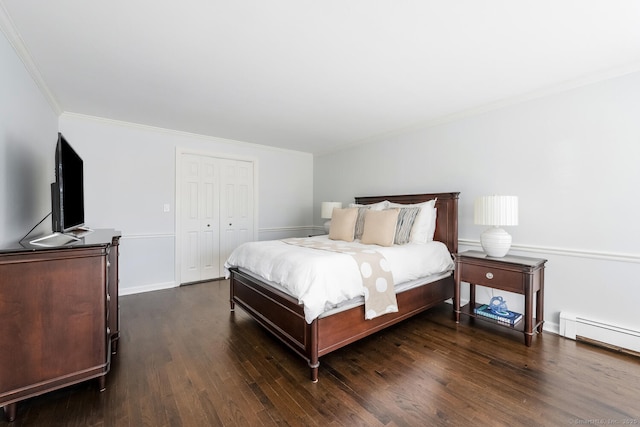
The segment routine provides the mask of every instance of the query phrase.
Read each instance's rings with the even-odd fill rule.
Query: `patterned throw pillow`
[[[413,226],[418,214],[420,211],[420,207],[413,207],[409,208],[401,208],[398,217],[397,221],[395,237],[394,242],[395,244],[402,245],[410,242],[411,233]]]
[[[359,240],[362,236],[364,229],[365,213],[371,208],[367,207],[358,207],[358,214],[356,223],[355,227],[354,238]]]

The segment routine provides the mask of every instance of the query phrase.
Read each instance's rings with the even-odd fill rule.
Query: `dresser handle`
[[[486,276],[487,279],[493,279],[494,275],[490,272],[487,272],[485,276]]]

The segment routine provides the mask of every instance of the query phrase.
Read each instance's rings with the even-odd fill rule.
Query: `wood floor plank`
[[[0,427],[43,426],[285,426],[418,426],[429,425],[534,426],[606,423],[611,424],[640,424],[637,378],[640,374],[640,359],[546,333],[535,336],[531,347],[524,346],[521,334],[467,318],[456,324],[447,303],[321,358],[319,383],[308,381],[308,364],[266,332],[241,309],[230,313],[228,281],[215,281],[184,287],[121,297],[121,337],[104,393],[97,390],[97,381],[90,381],[26,400],[18,405],[17,420],[10,424],[0,416]]]

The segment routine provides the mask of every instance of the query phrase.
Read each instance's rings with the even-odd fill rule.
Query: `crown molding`
[[[85,120],[106,125],[123,127],[131,129],[162,133],[169,135],[182,137],[223,144],[231,144],[235,146],[243,146],[248,148],[257,149],[268,151],[288,153],[295,153],[306,156],[313,156],[313,153],[296,150],[265,145],[243,141],[208,135],[195,133],[149,125],[97,116],[67,111],[63,111],[59,115],[61,119],[66,117],[70,119]]]
[[[313,153],[317,158],[360,146],[393,138],[412,132],[416,132],[477,116],[483,114],[514,106],[538,99],[552,96],[591,85],[625,76],[633,73],[640,72],[640,62],[634,62],[625,66],[617,67],[594,73],[518,95],[497,100],[468,109],[421,121],[383,133],[348,142],[330,150]]]
[[[24,65],[26,69],[57,116],[61,115],[63,111],[56,98],[50,90],[47,84],[31,56],[4,5],[0,0],[0,28],[8,41]]]

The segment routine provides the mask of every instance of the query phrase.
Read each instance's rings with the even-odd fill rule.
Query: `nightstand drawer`
[[[483,266],[465,264],[460,265],[461,271],[461,280],[473,284],[495,288],[518,293],[524,293],[524,286],[522,273],[518,271],[510,271]]]

